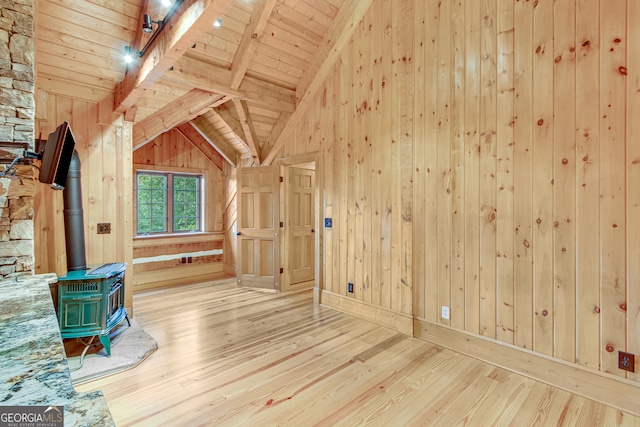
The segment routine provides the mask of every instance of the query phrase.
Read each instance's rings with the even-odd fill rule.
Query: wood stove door
[[[280,202],[280,168],[278,165],[246,168],[238,168],[237,173],[237,277],[239,286],[253,287],[274,290],[279,290],[280,275],[279,244]]]

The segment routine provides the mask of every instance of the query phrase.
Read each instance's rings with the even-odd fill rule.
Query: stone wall
[[[34,0],[0,0],[0,142],[27,143],[30,150],[34,150],[35,121],[34,76]],[[26,165],[17,165],[14,172],[0,178],[0,278],[34,273],[34,205],[35,183],[33,167]],[[16,144],[16,148],[0,146],[0,157],[4,162],[12,157],[21,156],[24,149],[21,144]],[[6,167],[6,163],[0,165],[0,171]]]

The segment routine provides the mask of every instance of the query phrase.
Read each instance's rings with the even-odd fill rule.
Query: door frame
[[[314,294],[314,303],[319,304],[321,299],[322,277],[323,272],[321,266],[320,260],[322,259],[322,244],[324,229],[320,223],[320,205],[321,199],[320,194],[318,162],[318,152],[292,156],[278,159],[277,162],[280,166],[285,182],[281,192],[280,221],[286,224],[286,220],[285,215],[288,213],[286,203],[288,187],[288,180],[289,172],[288,168],[312,162],[314,163],[315,176],[314,191],[314,229],[316,230],[314,238],[315,253],[314,254],[314,282],[313,286]],[[288,228],[284,228],[284,232],[280,233],[280,267],[284,269],[283,277],[281,277],[281,291],[288,291],[291,279],[287,267],[289,265],[288,252]]]

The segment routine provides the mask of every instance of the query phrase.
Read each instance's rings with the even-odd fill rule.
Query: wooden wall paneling
[[[513,172],[514,194],[514,303],[515,319],[514,344],[527,349],[533,349],[533,248],[533,219],[532,215],[533,173],[532,167],[534,117],[533,112],[533,57],[534,53],[533,38],[533,4],[522,0],[516,2],[514,6],[514,93],[514,151]]]
[[[400,286],[400,308],[402,313],[411,315],[413,311],[413,244],[414,234],[413,223],[414,219],[413,214],[413,150],[414,136],[413,132],[414,114],[413,103],[414,83],[413,45],[414,31],[413,27],[409,25],[409,32],[405,29],[400,30],[400,39],[398,44],[401,48],[400,54],[402,70],[402,76],[399,89],[400,112],[400,151],[401,163],[400,167],[401,199],[401,240],[402,244],[399,259],[401,269]],[[411,23],[414,12],[414,0],[401,0],[401,6],[400,23]]]
[[[497,9],[497,123],[496,148],[497,160],[496,231],[497,235],[496,248],[496,294],[496,338],[501,341],[513,344],[515,327],[514,320],[514,201],[513,175],[514,153],[514,29],[514,4],[512,0],[498,0]]]
[[[391,118],[389,130],[389,134],[391,145],[391,154],[388,161],[391,193],[390,201],[391,209],[391,257],[390,306],[393,312],[401,312],[402,261],[401,257],[402,251],[402,215],[401,168],[402,162],[406,160],[402,158],[401,141],[401,101],[400,81],[404,77],[403,72],[404,68],[402,64],[407,60],[402,49],[400,35],[402,31],[409,31],[402,20],[399,4],[397,2],[391,11],[391,29],[392,47],[390,51],[392,58],[391,71],[394,78],[391,83]]]
[[[465,5],[465,88],[464,111],[465,135],[464,139],[465,149],[465,180],[464,184],[465,202],[465,281],[464,285],[465,293],[465,330],[478,334],[480,330],[480,178],[480,158],[482,150],[480,136],[480,99],[481,89],[479,76],[481,71],[481,65],[484,60],[481,48],[481,28],[482,18],[481,1],[467,1]]]
[[[370,195],[371,217],[371,236],[370,240],[371,248],[370,276],[371,296],[371,303],[377,306],[381,306],[381,249],[382,227],[382,203],[381,190],[386,184],[382,178],[381,170],[384,160],[381,156],[381,150],[384,145],[383,131],[382,127],[383,117],[381,102],[383,87],[385,77],[383,71],[383,59],[384,53],[377,47],[382,46],[384,30],[387,17],[384,17],[382,7],[372,8],[373,19],[373,28],[371,44],[372,53],[371,64],[372,69],[371,88],[371,107],[368,138],[370,146],[370,169],[371,179],[370,184],[371,190]]]
[[[425,245],[427,224],[426,209],[427,202],[426,191],[427,171],[425,166],[427,162],[426,120],[427,112],[425,97],[421,96],[413,96],[415,113],[413,156],[415,164],[413,176],[414,187],[413,212],[414,221],[413,270],[413,310],[414,316],[420,319],[425,319],[425,295],[427,287],[426,280],[427,274],[426,243]],[[416,93],[427,94],[428,87],[425,81],[427,63],[429,59],[426,54],[427,46],[433,45],[428,40],[427,35],[429,26],[426,22],[431,18],[426,3],[416,4],[413,25],[415,29],[413,60],[416,71],[414,85]],[[376,34],[381,35],[376,38],[376,45],[381,47],[381,38],[383,17],[378,14],[380,24],[376,25],[377,29]],[[379,181],[378,167],[379,155],[374,155],[374,180]],[[378,237],[374,237],[374,250],[380,240],[378,232]],[[374,205],[378,207],[377,198],[378,192],[374,192]],[[376,104],[376,112],[381,111],[378,104]],[[376,128],[375,134],[380,134],[379,128]],[[380,212],[376,212],[376,220]],[[381,117],[375,121],[381,122]],[[375,226],[373,231],[377,231]]]
[[[496,85],[497,36],[496,32],[497,0],[482,0],[481,49],[482,58],[480,68],[480,203],[480,334],[492,338],[496,338],[496,182],[496,129],[497,122],[496,99],[497,94]]]
[[[626,99],[627,151],[626,159],[627,179],[626,183],[627,195],[627,291],[627,351],[636,355],[635,365],[640,367],[640,285],[640,265],[637,261],[640,257],[640,188],[637,184],[640,180],[640,124],[637,119],[640,115],[640,4],[636,2],[628,2],[627,23],[627,52],[628,70]],[[627,373],[627,378],[636,381],[640,381],[640,369],[636,368],[636,373]]]
[[[600,116],[601,196],[600,211],[601,245],[602,347],[602,370],[624,377],[625,372],[618,369],[618,350],[625,350],[626,311],[626,262],[625,249],[626,229],[625,206],[625,133],[626,117],[625,110],[627,65],[626,60],[626,0],[613,0],[600,3],[601,48],[600,67]]]
[[[364,168],[366,120],[368,104],[369,87],[366,82],[366,71],[369,66],[365,61],[365,51],[368,47],[368,40],[370,29],[367,25],[367,20],[371,13],[367,13],[360,22],[354,34],[356,42],[353,46],[353,50],[354,96],[356,107],[354,114],[354,126],[351,140],[353,161],[353,197],[352,204],[354,223],[353,243],[354,247],[354,271],[353,276],[354,282],[354,297],[361,301],[366,301],[366,285],[364,281],[364,264],[363,266],[365,247],[364,229],[365,203],[365,179],[367,172]]]
[[[554,107],[554,122],[553,185],[554,191],[553,204],[554,238],[554,274],[553,278],[555,294],[554,308],[555,316],[555,356],[571,362],[575,362],[576,298],[575,276],[576,264],[575,228],[576,219],[575,202],[576,151],[575,136],[575,11],[575,2],[555,2],[554,7],[554,70],[553,85]]]
[[[451,2],[440,2],[438,9],[438,47],[437,56],[438,60],[437,81],[437,152],[431,154],[437,156],[437,173],[438,179],[437,202],[437,220],[438,226],[437,245],[438,273],[437,281],[438,287],[437,310],[442,306],[451,307],[451,275],[452,261],[451,257],[452,247],[452,215],[451,206],[452,202],[451,163],[452,139],[451,130],[452,80],[451,76],[454,71],[452,66],[451,23]],[[439,318],[441,323],[450,325],[450,320],[443,318],[440,312]]]
[[[451,302],[450,308],[451,326],[460,329],[464,329],[465,323],[465,212],[465,177],[464,170],[465,148],[464,144],[465,120],[464,114],[465,96],[465,1],[459,0],[452,5],[451,30],[452,43],[451,48],[452,65],[451,82],[452,87],[451,102],[451,177],[452,252],[451,257]]]
[[[377,2],[370,7],[369,12],[378,7],[381,9],[381,15],[384,19],[384,32],[382,40],[382,73],[381,108],[384,113],[382,123],[380,138],[381,149],[380,154],[381,164],[379,177],[386,184],[380,187],[381,203],[379,207],[381,215],[381,234],[380,263],[381,267],[380,282],[380,305],[385,308],[391,308],[393,287],[392,274],[392,261],[393,251],[392,233],[393,211],[392,199],[394,191],[392,177],[392,148],[393,142],[391,132],[393,121],[392,114],[388,113],[393,109],[394,95],[392,90],[394,78],[393,62],[394,58],[392,49],[394,41],[393,37],[394,25],[392,18],[393,5],[386,2]]]
[[[342,123],[341,118],[343,116],[345,107],[342,105],[344,94],[341,93],[343,77],[341,71],[341,67],[336,66],[333,71],[334,101],[332,111],[332,119],[334,124],[332,127],[332,150],[331,163],[324,166],[327,174],[332,174],[333,178],[331,187],[333,208],[331,217],[332,221],[332,226],[331,231],[333,242],[332,250],[333,264],[329,267],[332,275],[331,286],[327,286],[326,289],[338,294],[342,294],[340,290],[343,282],[341,275],[341,263],[342,240],[341,231],[342,227],[341,220],[342,194],[340,190],[344,188],[342,185],[344,174],[344,148],[345,146],[340,127],[337,125]],[[338,64],[343,60],[340,57]]]
[[[356,253],[357,223],[356,218],[357,214],[356,199],[356,171],[357,167],[355,134],[358,126],[356,112],[356,107],[357,101],[355,89],[352,87],[350,100],[353,103],[352,108],[347,111],[350,122],[346,132],[347,150],[347,179],[346,184],[347,206],[347,214],[346,218],[347,232],[346,248],[347,260],[346,281],[353,284],[353,295],[345,294],[350,297],[359,298],[359,293],[358,288],[360,284],[356,282],[356,270],[357,266]],[[350,80],[355,86],[357,79],[355,73],[357,61],[356,59],[357,51],[357,47],[352,44],[345,50],[351,59],[348,63],[350,66],[348,67]],[[357,28],[353,34],[358,34]]]
[[[576,4],[576,107],[576,225],[576,311],[576,363],[598,370],[600,366],[601,336],[600,261],[600,231],[599,209],[594,208],[600,204],[600,177],[599,86],[599,59],[601,48],[599,14],[592,13],[599,8],[599,0],[579,0]]]
[[[111,233],[98,235],[97,232],[97,223],[94,224],[93,235],[89,236],[101,252],[99,263],[124,261],[123,256],[123,251],[118,252],[116,242],[118,234],[123,233],[117,212],[118,210],[117,184],[122,175],[117,175],[118,167],[121,161],[117,149],[119,134],[122,135],[122,127],[114,128],[98,124],[94,127],[96,132],[102,135],[101,157],[103,174],[102,179],[103,202],[101,206],[102,210],[98,219],[98,223],[107,223],[111,224]],[[98,104],[96,104],[96,112],[98,109]]]
[[[376,136],[372,131],[373,124],[376,119],[374,91],[373,85],[375,68],[374,55],[378,51],[375,49],[374,34],[379,30],[374,26],[375,16],[379,13],[379,9],[375,9],[370,13],[365,14],[362,21],[365,25],[366,35],[363,40],[367,42],[362,46],[364,67],[362,80],[365,91],[364,95],[367,103],[363,118],[363,132],[361,136],[362,155],[363,185],[364,193],[362,198],[363,228],[363,285],[364,291],[363,300],[370,304],[373,300],[372,277],[372,228],[374,207],[372,205],[373,194],[372,181],[372,170],[373,140]]]
[[[336,223],[339,222],[340,248],[340,277],[338,290],[340,295],[347,295],[347,282],[352,280],[350,276],[352,271],[348,267],[350,255],[353,260],[353,252],[349,250],[350,240],[353,235],[349,215],[351,209],[349,196],[350,172],[351,141],[350,128],[352,124],[352,113],[354,106],[351,90],[351,52],[348,46],[341,57],[339,94],[340,92],[339,130],[340,134],[336,139],[340,145],[338,169],[341,173],[340,181],[334,186],[340,195],[340,208]]]
[[[118,185],[118,208],[116,211],[118,218],[117,222],[119,231],[116,237],[118,251],[118,259],[123,260],[129,265],[133,266],[133,235],[134,231],[133,210],[134,201],[133,186],[133,167],[132,156],[133,124],[129,122],[123,122],[121,133],[119,135],[116,158],[119,159],[117,172],[116,174]],[[131,274],[126,274],[125,279],[125,304],[131,316],[134,316],[133,297],[133,283]]]
[[[552,216],[553,190],[552,182],[553,178],[553,87],[553,1],[540,2],[534,9],[534,56],[533,65],[534,81],[533,85],[534,137],[533,141],[534,175],[533,209],[535,222],[533,238],[534,294],[534,351],[553,356],[554,340],[553,329],[555,316],[553,294],[553,220]]]
[[[325,227],[323,218],[334,218],[334,178],[333,157],[335,150],[334,125],[334,112],[337,101],[334,90],[334,73],[329,73],[324,90],[321,128],[323,132],[323,142],[319,160],[316,164],[317,180],[321,195],[318,212],[320,212],[319,227],[322,231],[323,243],[323,251],[320,261],[323,272],[323,279],[320,283],[320,289],[333,290],[333,268],[335,252],[334,237],[334,229]]]

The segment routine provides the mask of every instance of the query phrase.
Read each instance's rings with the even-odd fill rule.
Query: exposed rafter
[[[181,123],[188,121],[201,114],[210,107],[219,105],[227,100],[224,95],[216,94],[198,89],[194,89],[164,107],[155,114],[146,118],[134,126],[133,135],[133,150],[135,151],[159,135],[167,131]]]
[[[308,75],[303,77],[303,81],[309,81],[308,87],[304,91],[297,104],[296,109],[284,127],[278,138],[266,155],[262,163],[264,165],[270,165],[274,160],[294,127],[302,117],[317,95],[330,71],[338,58],[342,49],[347,43],[372,2],[372,0],[346,0],[333,22],[328,34],[323,41],[323,46],[314,59],[314,64],[319,64],[309,68]],[[300,88],[304,87],[301,83]]]
[[[202,36],[210,29],[213,21],[224,14],[232,4],[232,0],[182,0],[171,17],[169,22],[163,26],[158,35],[152,42],[138,64],[130,69],[121,83],[115,88],[114,112],[123,113],[134,105],[147,89],[154,83]]]
[[[203,118],[201,117],[187,123],[195,129],[195,130],[201,134],[206,141],[214,147],[229,164],[235,167],[238,165],[239,159],[238,153],[221,138],[217,135],[213,135],[212,132],[209,132],[203,122]]]
[[[255,161],[255,163],[259,165],[261,160],[260,152],[260,148],[257,143],[257,139],[252,121],[248,109],[246,101],[234,99],[231,101],[234,103],[245,137],[245,141]]]
[[[206,157],[222,171],[222,162],[225,160],[233,165],[229,159],[224,158],[216,148],[213,142],[211,141],[196,128],[190,121],[176,126],[176,129],[186,138]]]
[[[230,86],[233,89],[238,89],[244,77],[257,47],[257,41],[262,35],[265,27],[277,0],[258,0],[254,6],[250,22],[243,35],[231,66],[231,73],[232,71]]]
[[[226,95],[230,98],[238,98],[247,100],[270,109],[276,109],[280,111],[291,112],[295,111],[295,91],[247,76],[242,80],[239,89],[232,89],[231,84],[232,71],[221,67],[217,67],[194,58],[185,56],[176,62],[173,68],[164,74],[164,78],[205,90]]]

